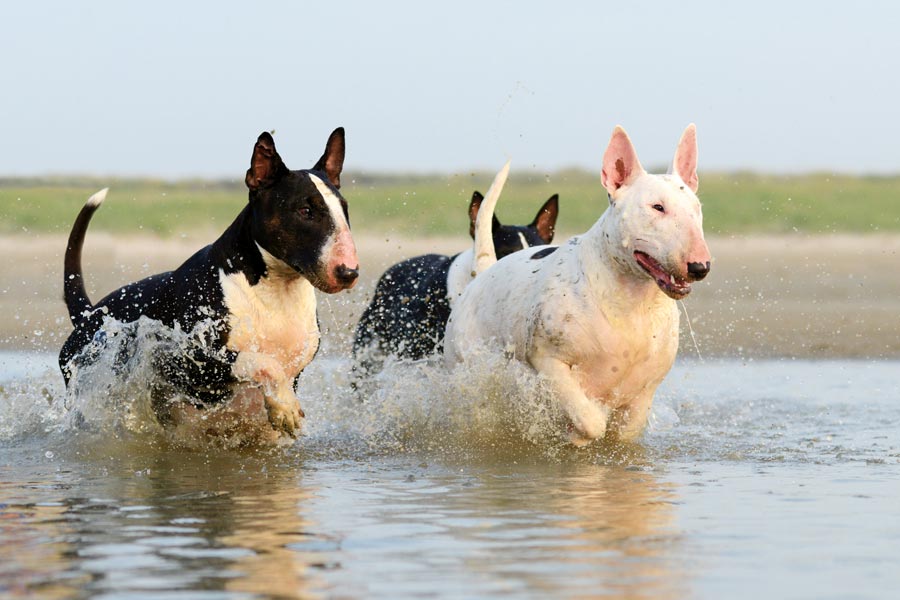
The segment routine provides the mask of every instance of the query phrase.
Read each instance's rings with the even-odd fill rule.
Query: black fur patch
[[[552,247],[544,248],[534,253],[530,258],[532,260],[541,259],[547,257],[558,249],[558,247],[554,246]]]

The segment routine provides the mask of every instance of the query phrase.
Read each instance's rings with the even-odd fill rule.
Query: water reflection
[[[57,503],[42,504],[10,502],[19,490],[10,490],[8,482],[4,476],[0,488],[0,590],[0,596],[12,598],[32,597],[35,592],[39,592],[42,598],[52,599],[70,597],[72,592],[88,582],[89,578],[86,574],[71,571],[64,557],[71,556],[74,551],[69,541],[70,530],[65,514],[68,507]],[[39,486],[48,485],[41,482],[35,482],[29,485]]]
[[[140,501],[157,508],[153,519],[164,526],[148,528],[150,543],[176,567],[169,574],[194,574],[195,578],[189,587],[199,586],[203,589],[266,594],[280,596],[309,595],[311,583],[308,566],[288,545],[310,536],[309,523],[304,514],[304,506],[315,490],[303,481],[303,463],[296,458],[280,453],[247,454],[215,453],[199,457],[188,454],[167,452],[156,455],[146,479],[149,485]]]
[[[30,483],[0,487],[1,538],[10,559],[3,562],[0,590],[7,594],[39,592],[48,597],[71,595],[75,590],[89,595],[140,591],[161,593],[166,590],[202,590],[208,592],[252,592],[286,596],[309,595],[310,575],[301,555],[289,549],[290,544],[310,537],[302,506],[314,490],[302,482],[303,470],[298,458],[275,454],[218,453],[201,455],[113,443],[113,447],[79,448],[79,473],[62,486],[58,481],[69,477],[57,464],[43,464]]]
[[[684,596],[686,569],[680,554],[680,535],[675,522],[675,490],[651,473],[621,467],[578,464],[494,465],[473,471],[471,463],[441,474],[431,474],[440,467],[431,466],[400,481],[380,482],[378,496],[363,503],[354,523],[353,535],[344,540],[344,561],[375,564],[386,546],[395,549],[381,574],[398,594],[426,594],[438,591],[463,594],[542,593],[571,596],[608,595],[635,598],[662,598]],[[346,584],[344,574],[326,574],[337,587]],[[356,484],[362,490],[373,488],[374,480]],[[378,582],[369,582],[366,593],[380,590]],[[343,491],[358,498],[357,488]],[[335,520],[325,513],[316,518]],[[337,589],[351,593],[360,589]]]
[[[28,483],[21,479],[26,459],[14,456],[20,478],[0,486],[0,536],[6,558],[0,567],[0,593],[13,597],[39,593],[46,598],[144,593],[156,598],[175,591],[196,591],[211,597],[298,597],[456,594],[482,596],[516,593],[586,596],[603,595],[639,598],[684,596],[686,570],[675,515],[676,490],[651,472],[569,460],[514,464],[504,460],[434,461],[430,466],[422,456],[305,458],[299,449],[266,453],[215,452],[195,454],[135,443],[114,443],[69,446],[66,459],[31,460]]]

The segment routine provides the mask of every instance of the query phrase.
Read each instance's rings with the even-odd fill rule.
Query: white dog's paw
[[[569,422],[566,428],[566,432],[569,442],[576,446],[581,447],[605,436],[610,412],[608,408],[602,405],[592,404],[589,409],[575,412],[569,414]]]
[[[590,438],[585,436],[578,430],[575,427],[570,421],[566,426],[566,438],[568,442],[577,447],[583,447],[588,445],[595,441],[594,438]]]

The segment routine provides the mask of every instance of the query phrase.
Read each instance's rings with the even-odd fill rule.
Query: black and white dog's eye
[[[654,204],[652,207],[653,209],[658,211],[662,213],[665,213],[665,207],[661,204]]]
[[[311,218],[312,214],[311,208],[307,207],[303,207],[299,209],[299,214],[304,218]]]

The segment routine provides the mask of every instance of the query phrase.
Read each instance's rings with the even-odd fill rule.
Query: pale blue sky
[[[338,124],[348,128],[347,170],[460,172],[475,168],[493,170],[511,157],[514,169],[552,170],[573,165],[596,170],[614,124],[627,128],[645,165],[668,163],[684,125],[697,122],[701,169],[746,169],[776,171],[900,172],[900,4],[893,2],[495,2],[483,1],[423,2],[41,2],[4,3],[0,9],[2,66],[0,175],[79,173],[103,175],[206,176],[242,177],[256,134],[275,128],[277,146],[289,167],[307,167],[318,157],[329,131]]]

